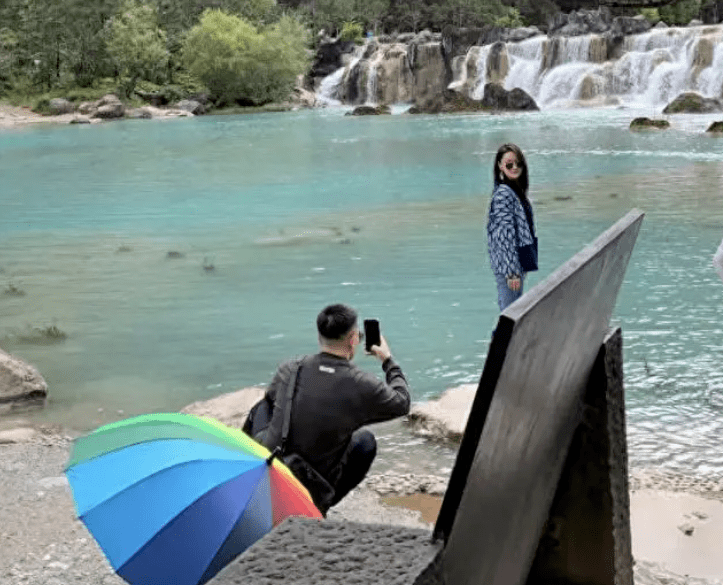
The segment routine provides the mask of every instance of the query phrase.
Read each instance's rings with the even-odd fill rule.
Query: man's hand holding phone
[[[383,362],[391,356],[391,353],[388,345],[384,337],[380,333],[379,322],[375,319],[369,319],[364,321],[365,339],[365,348],[368,355],[374,355]]]
[[[380,335],[380,344],[371,346],[368,354],[375,356],[383,362],[391,356],[391,352],[389,347],[384,337]]]

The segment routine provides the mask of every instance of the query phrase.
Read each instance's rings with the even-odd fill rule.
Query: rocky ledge
[[[0,414],[33,406],[40,406],[44,405],[48,392],[48,385],[36,368],[20,359],[0,350]]]

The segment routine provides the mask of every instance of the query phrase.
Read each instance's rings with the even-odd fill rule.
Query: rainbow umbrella
[[[289,516],[322,517],[307,491],[286,466],[241,431],[224,425],[213,419],[183,414],[154,414],[140,416],[104,426],[76,440],[65,471],[72,490],[77,514],[100,545],[115,571],[130,584],[196,585],[206,582],[235,557]]]

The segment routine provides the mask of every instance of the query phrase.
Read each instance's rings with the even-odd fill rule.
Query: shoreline
[[[53,425],[28,425],[0,432],[0,542],[4,549],[0,563],[0,575],[12,578],[11,582],[50,585],[76,581],[112,585],[124,583],[112,571],[102,553],[75,513],[63,470],[73,440],[79,433]],[[723,481],[703,480],[658,470],[636,470],[630,473],[631,526],[637,585],[679,584],[723,585],[723,559],[717,552],[723,536]],[[378,474],[373,473],[343,501],[329,512],[328,520],[392,525],[432,530],[447,481],[445,477],[393,472]]]

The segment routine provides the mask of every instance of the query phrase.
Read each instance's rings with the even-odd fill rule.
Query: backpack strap
[[[291,413],[297,378],[301,365],[309,356],[306,356],[295,360],[291,368],[288,382],[284,396],[277,396],[277,400],[283,413],[282,425],[280,441],[279,445],[275,447],[267,461],[269,464],[276,456],[280,459],[286,454],[285,449],[289,431],[290,429]]]

